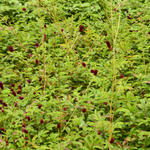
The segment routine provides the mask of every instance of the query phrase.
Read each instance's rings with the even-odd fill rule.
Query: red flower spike
[[[18,89],[17,94],[21,94],[21,90],[19,90]]]
[[[39,110],[42,106],[42,104],[39,104],[38,106]]]
[[[45,33],[44,35],[44,41],[46,41],[47,40],[46,35]]]
[[[0,100],[0,104],[3,104],[3,100]]]
[[[22,8],[23,11],[26,11],[26,8]]]
[[[82,111],[84,113],[88,110],[85,108],[83,108]]]
[[[57,125],[58,130],[59,129],[61,128],[61,124],[59,122]]]
[[[99,70],[95,70],[94,73],[95,77],[97,75],[98,71]]]
[[[99,134],[97,135],[101,135],[101,131],[96,132]]]
[[[80,25],[79,30],[79,32],[83,32],[84,30],[84,26],[82,25]]]
[[[28,83],[31,83],[31,80],[27,80]]]
[[[68,109],[65,107],[62,109],[65,111]]]
[[[16,96],[16,92],[13,90],[12,89],[12,93],[15,97]]]
[[[43,124],[44,122],[43,118],[42,120],[41,118],[40,123]]]
[[[0,81],[0,88],[3,89],[4,89],[3,83]]]
[[[105,102],[104,101],[104,105],[107,105],[109,103]]]
[[[15,102],[14,106],[17,107],[18,106],[18,102]]]
[[[42,77],[40,75],[39,80],[40,81],[42,81]]]
[[[132,18],[129,16],[126,17],[131,20]]]
[[[82,63],[82,66],[85,67],[86,67],[86,65],[83,61]]]
[[[28,133],[28,130],[23,127],[22,132],[27,133]]]
[[[108,48],[112,51],[112,48],[109,41],[107,39],[106,43]]]
[[[35,62],[38,66],[39,63],[39,60],[37,59],[36,58]]]
[[[111,144],[114,143],[115,139],[112,137],[110,141],[109,141]]]
[[[123,78],[125,76],[122,74],[121,73],[120,78]]]
[[[26,116],[26,120],[27,118],[29,122],[31,120],[30,117],[31,116]]]
[[[25,98],[21,96],[20,97],[19,95],[19,99],[22,100]]]
[[[35,47],[38,48],[39,47],[39,43],[35,43]]]
[[[10,52],[13,52],[14,50],[12,46],[9,46],[8,49]]]
[[[44,24],[44,28],[47,28],[47,26],[48,25]]]

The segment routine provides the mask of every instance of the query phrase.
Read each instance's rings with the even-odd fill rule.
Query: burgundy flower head
[[[110,43],[107,39],[106,43],[108,48],[112,51],[113,48],[112,48]]]
[[[61,124],[59,122],[57,125],[58,130],[59,129],[61,128]]]
[[[131,20],[132,18],[129,16],[126,17]]]
[[[44,35],[44,41],[46,41],[47,40],[46,35],[45,33]]]
[[[22,8],[23,11],[26,11],[26,8]]]
[[[65,111],[68,109],[65,107],[62,109]]]
[[[16,85],[13,83],[11,83],[11,86],[14,87]]]
[[[82,111],[84,113],[88,110],[85,108],[83,108]]]
[[[39,110],[42,106],[42,104],[39,104],[38,106]]]
[[[3,106],[6,107],[8,106],[7,103],[3,102]]]
[[[105,102],[104,101],[104,105],[107,105],[109,103]]]
[[[15,97],[16,96],[16,92],[13,90],[12,89],[12,93]]]
[[[17,87],[20,89],[22,89],[22,86],[20,85]]]
[[[4,128],[0,128],[1,131],[6,132],[6,129]]]
[[[44,24],[44,28],[47,28],[47,26],[48,25]]]
[[[62,27],[61,31],[63,32],[64,30]]]
[[[98,70],[91,70],[91,74],[92,73],[96,76],[98,72]]]
[[[27,80],[28,83],[31,83],[31,80]]]
[[[56,32],[53,33],[56,34]]]
[[[31,120],[30,117],[31,116],[26,116],[26,120],[27,118],[29,122]]]
[[[37,65],[39,64],[39,60],[37,58],[35,61]]]
[[[9,46],[8,49],[10,52],[13,52],[14,50],[12,46]]]
[[[27,133],[28,133],[28,130],[23,127],[22,132]]]
[[[111,144],[114,143],[115,139],[112,137],[110,141],[109,141]]]
[[[21,94],[21,90],[19,89],[17,92],[17,94]]]
[[[122,74],[121,73],[120,78],[123,78],[125,76]]]
[[[19,99],[22,100],[25,98],[21,96],[20,97],[19,95]]]
[[[42,120],[41,118],[40,123],[43,124],[44,122],[43,118]]]
[[[4,89],[3,83],[0,81],[0,88],[3,89]]]
[[[79,30],[79,32],[83,32],[85,27],[82,25],[80,25]]]
[[[39,80],[40,81],[42,81],[42,77],[40,75]]]
[[[82,66],[85,67],[86,67],[86,65],[83,61],[82,63]]]
[[[35,43],[35,47],[38,48],[39,47],[39,43]]]
[[[97,135],[101,135],[101,131],[96,132],[99,134]]]
[[[3,100],[0,99],[0,104],[3,104]]]
[[[18,106],[18,102],[15,102],[14,106],[17,107]]]

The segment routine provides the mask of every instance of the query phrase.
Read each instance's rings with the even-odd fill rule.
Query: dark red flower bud
[[[10,85],[13,87],[16,85],[13,83]]]
[[[47,28],[47,26],[48,25],[44,24],[44,28]]]
[[[10,96],[10,94],[7,95]]]
[[[23,11],[26,11],[26,8],[22,8]]]
[[[129,16],[127,16],[128,19],[133,19]]]
[[[0,107],[0,110],[2,110],[2,107]]]
[[[114,140],[113,136],[110,141],[111,144],[114,143],[115,138]]]
[[[37,58],[35,61],[37,65],[39,64],[39,60]]]
[[[59,122],[57,125],[58,130],[59,129],[61,128],[61,124]]]
[[[24,127],[25,129],[26,126],[23,122],[22,127]]]
[[[8,140],[4,141],[6,142],[6,146],[8,146]]]
[[[20,89],[22,89],[22,86],[20,85],[17,87]]]
[[[83,61],[82,63],[82,66],[85,67],[86,67],[86,65]]]
[[[5,112],[3,108],[0,110],[4,113]]]
[[[14,105],[16,108],[18,106],[18,102],[15,102]]]
[[[46,35],[45,33],[44,35],[44,41],[46,41],[47,40]]]
[[[3,89],[4,89],[3,83],[0,81],[0,88]]]
[[[19,99],[22,100],[25,98],[21,96],[20,97],[19,95]]]
[[[122,74],[121,73],[120,78],[123,78],[125,76]]]
[[[6,129],[4,128],[0,128],[1,131],[6,132]]]
[[[65,111],[68,109],[65,107],[62,109]]]
[[[62,27],[61,31],[63,32],[64,30]]]
[[[42,106],[42,104],[39,104],[38,106],[39,110]]]
[[[109,41],[107,40],[106,42],[107,46],[111,51],[112,49],[112,48]]]
[[[21,94],[21,90],[19,90],[18,89],[17,94]]]
[[[84,30],[84,26],[82,25],[80,25],[79,30],[79,32],[83,32]]]
[[[26,140],[28,140],[28,137],[23,138]]]
[[[9,46],[8,49],[10,52],[13,52],[14,50],[12,46]]]
[[[53,33],[56,34],[56,32]]]
[[[96,132],[99,134],[97,135],[101,135],[101,131]]]
[[[3,100],[0,99],[0,104],[3,104]]]
[[[105,102],[103,103],[106,105],[109,103]]]
[[[16,92],[13,90],[12,89],[12,93],[15,97],[16,96]]]
[[[37,92],[33,92],[34,96],[36,93]]]
[[[40,81],[42,81],[42,77],[40,75],[39,80]]]
[[[31,80],[27,80],[28,83],[31,83]]]
[[[117,10],[115,7],[114,9],[115,13]]]
[[[133,32],[133,30],[129,30],[129,32]]]
[[[95,77],[97,75],[98,71],[99,70],[95,70],[94,73]]]
[[[28,143],[28,141],[25,141],[25,147]]]
[[[28,130],[23,127],[22,132],[27,133],[28,133]]]
[[[42,120],[41,118],[40,123],[43,124],[44,122],[43,118]]]
[[[84,113],[88,110],[85,108],[83,108],[82,111]]]
[[[4,102],[3,105],[5,107],[9,106],[7,104],[7,103]]]
[[[30,120],[30,116],[26,116],[26,120],[27,118],[29,122]]]
[[[38,48],[39,47],[39,43],[35,43],[35,47]]]

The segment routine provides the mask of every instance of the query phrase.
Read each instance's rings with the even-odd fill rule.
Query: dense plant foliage
[[[123,150],[150,150],[150,44],[150,10],[149,12],[150,0],[111,0],[31,0],[27,1],[23,0],[1,0],[0,3],[0,109],[0,149],[5,150],[29,150],[33,149],[40,150]]]

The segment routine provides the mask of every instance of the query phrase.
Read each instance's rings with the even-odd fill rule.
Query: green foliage
[[[150,53],[149,8],[150,2],[147,0],[116,1],[100,0],[33,0],[28,1],[22,0],[1,0],[0,5],[0,95],[0,112],[0,149],[5,150],[9,149],[13,150],[17,149],[28,150],[34,149],[41,150],[73,150],[106,150],[108,149],[117,150],[121,149],[126,150],[148,150],[150,147],[150,88]],[[110,144],[110,137],[112,137],[116,140]],[[83,32],[80,31],[80,25],[83,25]],[[98,70],[97,74],[92,73],[92,70]],[[113,49],[105,42],[108,41]],[[23,129],[28,130],[27,134]],[[30,115],[30,119],[25,118]]]

